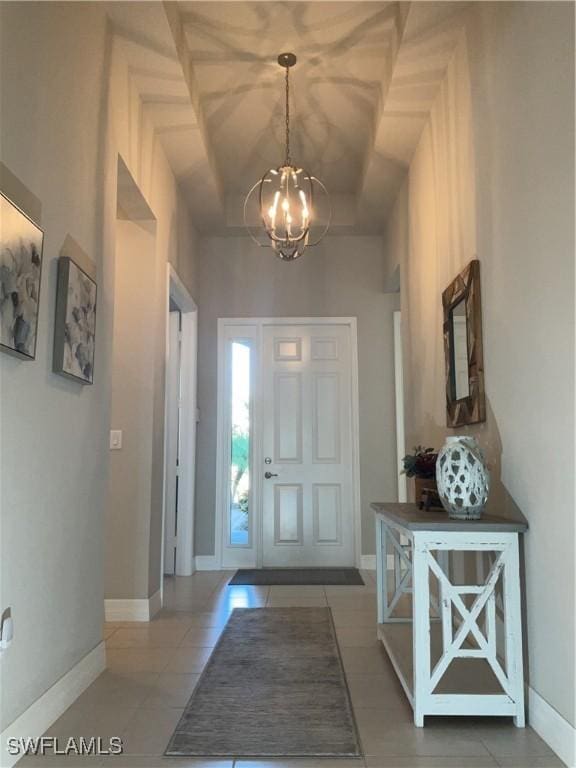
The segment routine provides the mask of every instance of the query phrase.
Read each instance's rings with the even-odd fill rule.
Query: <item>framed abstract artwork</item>
[[[0,192],[0,350],[24,360],[35,360],[36,348],[40,290],[42,268],[43,232],[36,224],[4,195]]]
[[[92,384],[94,374],[97,286],[94,280],[69,257],[60,256],[58,266],[53,371],[84,384]]]

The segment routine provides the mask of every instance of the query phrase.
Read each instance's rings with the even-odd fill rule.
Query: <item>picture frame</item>
[[[442,294],[443,312],[443,327],[445,362],[446,403],[447,427],[455,427],[483,422],[486,418],[482,326],[482,315],[479,260],[472,260],[458,276],[449,285]]]
[[[53,371],[65,377],[86,385],[93,385],[94,375],[97,294],[97,283],[74,260],[67,256],[60,256],[58,262],[58,273],[54,338]]]
[[[0,232],[0,350],[21,360],[32,361],[36,358],[43,257],[44,231],[4,193],[0,192],[0,218],[2,225]]]

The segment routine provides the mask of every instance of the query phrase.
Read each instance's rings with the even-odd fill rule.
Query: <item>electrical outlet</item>
[[[122,430],[110,430],[110,450],[120,450],[122,447],[122,439],[123,435]]]

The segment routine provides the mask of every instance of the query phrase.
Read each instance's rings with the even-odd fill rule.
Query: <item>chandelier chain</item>
[[[286,147],[285,166],[291,166],[290,149],[290,122],[289,99],[289,68],[287,65],[285,77],[286,91],[285,118],[286,142]]]

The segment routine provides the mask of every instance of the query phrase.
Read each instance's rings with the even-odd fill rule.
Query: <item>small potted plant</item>
[[[415,500],[420,508],[436,506],[441,506],[438,495],[435,476],[436,472],[436,463],[438,455],[436,451],[431,447],[425,448],[419,445],[414,448],[412,454],[407,454],[403,459],[403,473],[410,478],[414,478],[415,484]]]

